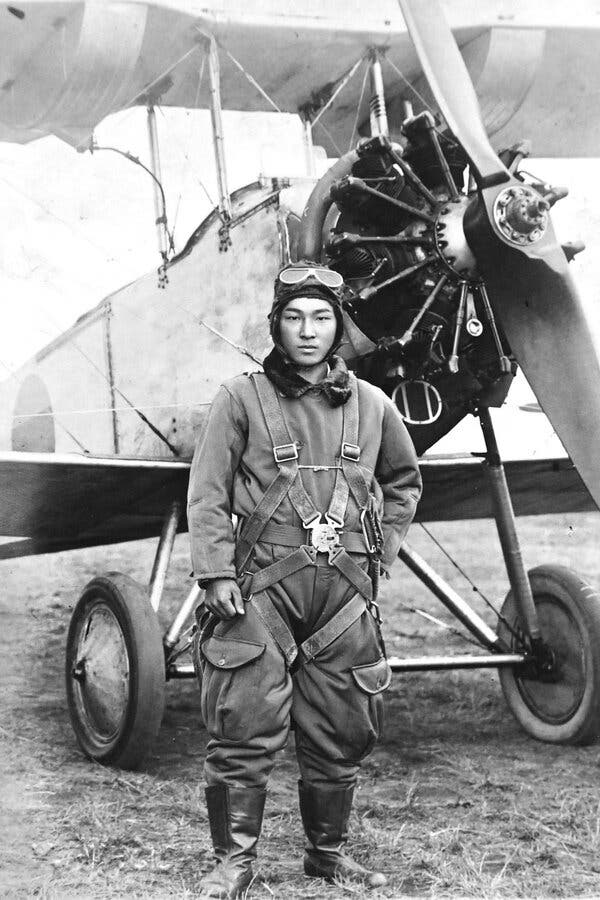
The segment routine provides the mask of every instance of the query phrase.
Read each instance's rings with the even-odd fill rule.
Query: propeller
[[[515,178],[503,165],[490,144],[483,125],[477,98],[464,62],[438,0],[398,0],[409,31],[436,100],[448,126],[467,153],[477,185],[477,194],[465,213],[463,227],[495,313],[501,323],[512,350],[538,400],[595,501],[600,507],[600,350],[569,269],[568,259],[557,241],[548,212],[550,204],[537,190]]]

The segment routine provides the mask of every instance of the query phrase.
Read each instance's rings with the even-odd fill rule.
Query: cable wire
[[[493,612],[497,619],[503,623],[514,637],[518,639],[518,634],[504,616],[474,582],[468,574],[452,556],[430,530],[420,521],[420,526],[432,541],[467,582],[471,587],[473,591],[479,595],[489,609]]]

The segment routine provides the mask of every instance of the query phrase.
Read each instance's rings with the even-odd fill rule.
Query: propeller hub
[[[436,248],[442,260],[450,270],[452,275],[462,280],[477,277],[476,260],[467,242],[463,227],[464,212],[471,202],[469,197],[460,197],[459,199],[447,202],[441,209],[436,220],[435,231]]]
[[[494,203],[493,212],[495,223],[503,237],[512,243],[522,246],[534,243],[540,240],[546,232],[548,224],[548,214],[549,202],[533,188],[527,185],[512,185],[499,193]]]

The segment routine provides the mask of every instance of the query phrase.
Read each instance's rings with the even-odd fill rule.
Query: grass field
[[[191,898],[210,859],[207,821],[203,801],[202,766],[206,736],[200,719],[198,693],[193,682],[168,684],[168,706],[160,735],[142,772],[122,772],[89,763],[77,748],[68,719],[63,688],[64,643],[70,612],[84,584],[98,572],[117,569],[145,582],[151,567],[153,541],[1,563],[0,656],[2,691],[0,786],[0,895],[8,897],[76,898]],[[581,748],[551,746],[535,742],[522,733],[504,703],[495,671],[397,675],[386,697],[387,726],[384,737],[364,768],[350,830],[357,859],[385,870],[390,882],[381,897],[600,897],[600,745]],[[324,885],[301,875],[302,837],[296,799],[296,774],[293,747],[282,752],[268,799],[258,876],[250,896],[258,898],[337,898],[370,896],[350,885]],[[408,612],[399,601],[422,607],[450,623],[448,616],[399,563],[382,596],[389,654],[398,655],[467,651],[469,647],[454,634]],[[570,564],[600,588],[600,518],[592,514],[519,520],[527,566],[548,562]],[[497,604],[508,589],[492,522],[437,524],[431,529],[486,594]],[[178,537],[162,617],[164,623],[186,589],[189,566],[186,536]],[[475,594],[418,526],[408,540],[466,596]],[[493,617],[480,601],[473,604],[491,624]]]

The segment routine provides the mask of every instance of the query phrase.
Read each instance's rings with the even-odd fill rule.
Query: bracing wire
[[[453,625],[447,623],[435,616],[405,601],[396,599],[398,604],[412,614],[419,616],[445,630],[473,645],[480,649],[481,646],[472,636]]]
[[[467,582],[471,587],[473,591],[479,595],[486,605],[493,613],[497,619],[503,623],[514,637],[518,637],[517,633],[508,621],[492,602],[475,583],[466,571],[460,565],[432,532],[420,521],[421,527],[435,545]]]
[[[357,106],[356,113],[351,134],[350,141],[348,148],[348,152],[353,149],[355,137],[357,131],[360,114],[364,98],[366,87],[369,71],[368,64],[365,68],[362,84],[359,100]]]
[[[392,61],[386,54],[383,58],[399,77],[421,102],[428,111],[433,115],[435,120],[436,113],[435,111],[423,96],[406,77],[398,67]],[[440,138],[450,144],[454,143],[440,127],[434,124],[434,129],[438,134]]]
[[[330,132],[321,120],[315,123],[323,130],[333,146],[337,153],[340,158],[343,154],[343,152],[338,145],[333,137]]]
[[[364,53],[346,72],[339,81],[338,85],[324,105],[319,110],[311,123],[311,127],[318,122],[323,115],[333,104],[339,95],[350,81],[358,69],[365,58]]]
[[[231,54],[229,50],[217,42],[218,46],[222,48],[229,58],[254,88],[264,97],[277,113],[282,113],[281,109],[276,103],[253,77],[250,73],[248,73],[240,62]]]
[[[198,80],[194,108],[198,107],[205,66],[205,56],[203,56],[198,75]],[[173,241],[174,242],[175,231],[177,223],[183,191],[181,189],[177,199],[172,229]],[[186,175],[189,169],[191,163],[189,149],[183,149],[180,144],[186,164],[182,175]],[[198,180],[208,199],[211,206],[215,206],[202,182],[199,178]],[[190,135],[187,142],[191,144],[192,136],[192,129],[190,129]],[[164,113],[161,106],[157,107],[164,119]]]

